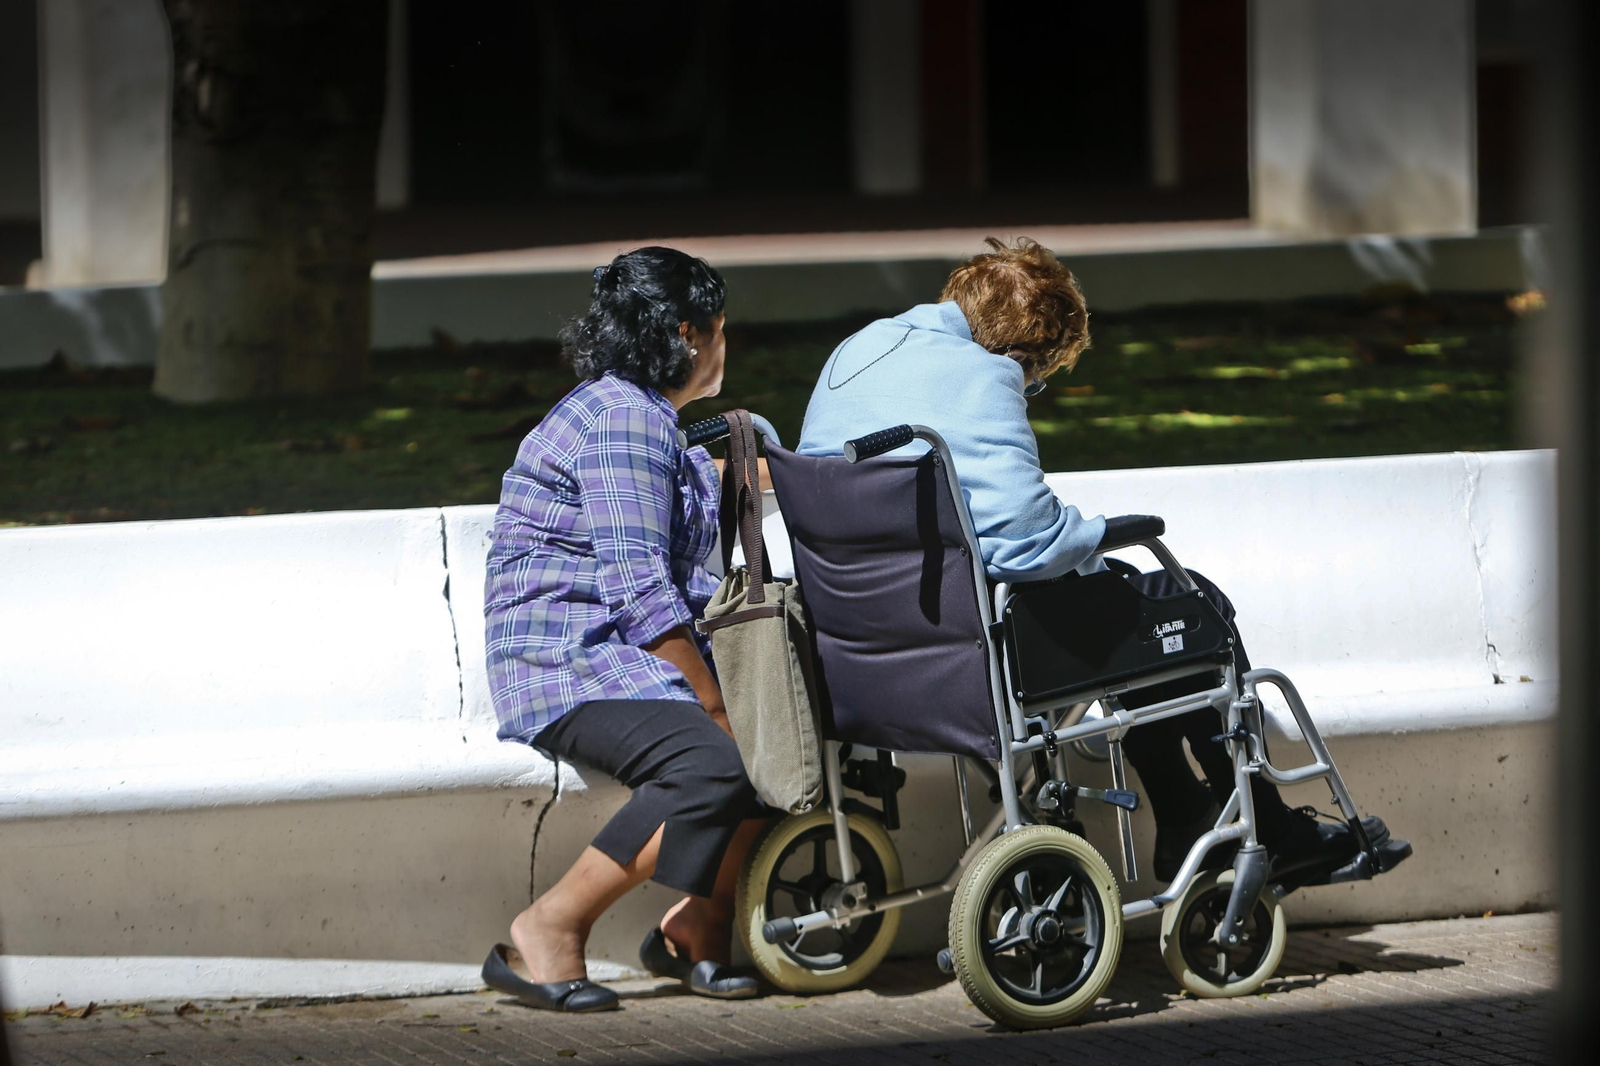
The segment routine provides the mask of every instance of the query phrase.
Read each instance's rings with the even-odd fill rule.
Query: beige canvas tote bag
[[[696,627],[708,634],[731,728],[751,782],[764,803],[792,813],[808,812],[822,801],[824,791],[811,641],[798,588],[793,582],[771,580],[762,536],[759,476],[754,429],[746,410],[728,412],[730,432],[720,505],[725,576]],[[731,554],[736,533],[743,547],[747,565],[734,569]]]

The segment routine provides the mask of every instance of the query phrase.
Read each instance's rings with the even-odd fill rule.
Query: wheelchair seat
[[[1072,574],[1054,580],[1014,584],[1002,608],[1010,685],[1018,700],[1043,700],[1095,686],[1116,684],[1142,675],[1194,663],[1198,672],[1214,662],[1220,667],[1232,654],[1233,635],[1218,609],[1198,591],[1167,597],[1151,597],[1117,571],[1108,570],[1082,577]]]

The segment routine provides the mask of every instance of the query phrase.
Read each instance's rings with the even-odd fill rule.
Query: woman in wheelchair
[[[1184,591],[1166,570],[1143,575],[1126,563],[1094,554],[1107,528],[1103,518],[1084,519],[1076,507],[1061,504],[1045,483],[1025,405],[1053,372],[1072,368],[1089,342],[1086,305],[1074,276],[1046,249],[1026,238],[1009,245],[991,238],[989,248],[953,271],[937,303],[919,305],[896,317],[878,320],[847,339],[832,353],[810,400],[797,452],[802,455],[840,455],[844,442],[905,422],[931,427],[943,437],[955,462],[989,578],[1013,583],[1051,581],[1113,568],[1125,572],[1147,595],[1165,597]],[[1215,824],[1234,787],[1234,762],[1219,737],[1216,712],[1205,709],[1140,725],[1125,736],[1124,751],[1138,772],[1156,821],[1155,874],[1164,881],[1175,877],[1192,844]],[[1301,886],[1321,883],[1355,854],[1359,846],[1347,825],[1287,807],[1273,784],[1256,775],[1251,785],[1259,839],[1272,857],[1272,879]],[[1143,688],[1123,698],[1125,708],[1142,707],[1207,688],[1203,675]],[[1191,570],[1190,577],[1231,627],[1234,607],[1216,585]],[[1390,835],[1380,819],[1369,817],[1361,822],[1375,845]],[[1233,656],[1240,676],[1251,668],[1236,630]],[[1184,739],[1205,773],[1209,786],[1197,780],[1183,751]],[[1214,865],[1229,861],[1226,849],[1214,849],[1208,859]]]
[[[731,734],[706,649],[690,628],[717,585],[703,565],[717,534],[718,476],[706,451],[677,443],[677,411],[688,402],[719,392],[724,362],[723,279],[703,261],[668,248],[642,248],[596,270],[592,305],[563,331],[564,348],[581,381],[525,439],[505,478],[491,536],[486,585],[487,666],[502,737],[611,775],[633,794],[561,879],[513,921],[509,935],[529,975],[514,973],[507,945],[495,945],[483,967],[484,982],[535,1007],[572,1012],[616,1008],[617,994],[587,980],[583,949],[591,926],[612,903],[648,877],[687,894],[646,938],[640,958],[654,973],[681,978],[693,992],[722,999],[755,995],[755,980],[729,970],[733,892],[743,857],[764,822],[750,820],[759,808]]]

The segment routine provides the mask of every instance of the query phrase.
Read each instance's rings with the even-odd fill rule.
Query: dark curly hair
[[[687,320],[696,330],[709,330],[713,320],[724,311],[726,287],[721,275],[703,260],[672,248],[655,246],[636,249],[615,258],[608,266],[597,268],[591,304],[588,311],[570,320],[560,333],[563,354],[583,381],[597,378],[609,372],[657,391],[679,388],[687,382],[693,362],[678,326]]]

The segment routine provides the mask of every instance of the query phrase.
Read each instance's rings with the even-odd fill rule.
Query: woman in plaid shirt
[[[743,856],[763,823],[731,734],[706,647],[691,629],[717,584],[704,567],[717,533],[718,473],[705,449],[677,446],[677,410],[720,391],[725,356],[723,279],[707,263],[672,249],[651,247],[628,253],[597,269],[591,308],[562,331],[564,350],[582,380],[523,441],[506,475],[491,537],[486,586],[487,665],[502,739],[528,743],[553,756],[603,771],[632,789],[632,796],[557,884],[512,922],[511,937],[532,981],[510,970],[507,946],[497,944],[483,967],[486,982],[535,1006],[576,1012],[615,1008],[616,994],[587,980],[583,946],[594,921],[625,892],[650,878],[688,894],[646,938],[640,957],[654,972],[681,978],[696,992],[729,999],[756,994],[755,980],[728,969],[733,893]]]

